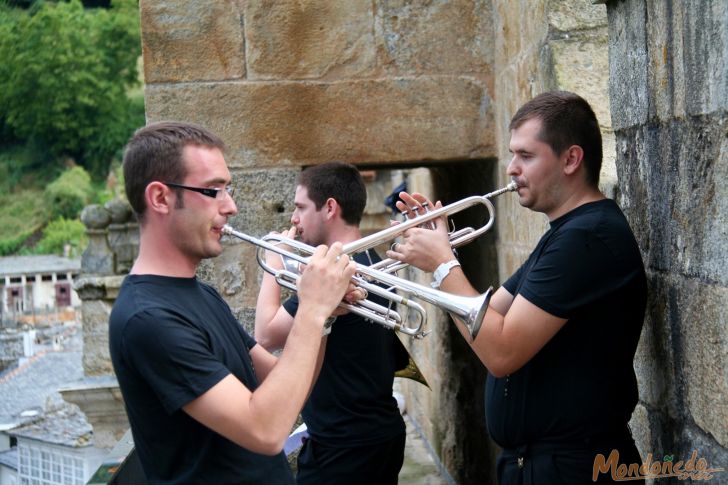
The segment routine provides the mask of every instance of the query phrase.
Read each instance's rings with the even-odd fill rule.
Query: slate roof
[[[82,447],[92,445],[93,436],[92,429],[85,416],[76,405],[65,403],[59,408],[45,414],[38,420],[11,430],[9,434],[19,437],[28,438],[50,443],[72,447]]]
[[[18,465],[18,454],[17,447],[12,447],[14,448],[0,452],[0,465],[2,465],[17,471]]]
[[[81,263],[80,259],[70,259],[55,255],[29,255],[25,256],[14,256],[0,257],[0,277],[5,276],[19,276],[25,274],[52,273],[80,272],[81,267]]]
[[[60,387],[82,379],[83,375],[82,360],[82,352],[78,350],[57,352],[51,351],[42,351],[21,363],[18,367],[5,370],[0,375],[0,430],[8,429],[39,418],[38,414],[43,414],[44,410],[60,408],[64,402],[58,392]],[[36,415],[32,417],[32,411],[36,411]]]

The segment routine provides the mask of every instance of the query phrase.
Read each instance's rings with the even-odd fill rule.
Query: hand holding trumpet
[[[323,245],[317,247],[302,271],[298,285],[298,294],[300,302],[299,313],[309,312],[315,316],[314,320],[321,323],[330,316],[338,306],[346,293],[350,293],[354,290],[351,280],[357,269],[356,265],[347,255],[342,253],[342,243],[334,243],[330,248]]]
[[[411,265],[425,271],[432,272],[442,263],[449,261],[455,258],[449,238],[447,219],[445,215],[432,220],[435,226],[431,229],[419,227],[411,228],[402,233],[402,240],[392,245],[390,250],[386,252],[388,257]],[[396,203],[398,209],[410,219],[423,215],[427,211],[427,207],[433,207],[432,202],[422,194],[401,192],[400,196],[401,200]],[[442,205],[439,201],[434,205],[434,209],[440,209]]]

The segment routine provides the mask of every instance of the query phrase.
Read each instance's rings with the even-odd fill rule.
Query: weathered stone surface
[[[569,38],[550,41],[555,79],[559,89],[575,92],[588,101],[594,110],[601,127],[611,127],[609,97],[604,95],[608,90],[608,75],[609,69],[608,42],[606,29],[601,29],[587,39]]]
[[[610,80],[611,78],[609,94],[612,104],[619,103],[612,111],[612,126],[616,130],[644,123],[647,119],[649,110],[647,102],[649,98],[647,79],[649,61],[645,41],[647,20],[645,2],[610,2],[607,6],[609,23]]]
[[[417,160],[441,160],[478,158],[492,155],[494,151],[490,113],[481,109],[487,104],[487,94],[480,83],[472,79],[456,78],[403,78],[397,79],[335,82],[331,83],[285,82],[268,84],[218,83],[147,87],[147,114],[149,121],[165,119],[181,119],[198,122],[221,135],[229,146],[228,164],[232,167],[258,167],[314,164],[334,159],[355,163],[411,162]]]
[[[677,272],[687,275],[698,275],[710,281],[728,284],[728,261],[725,243],[728,232],[728,191],[724,182],[728,174],[728,140],[725,135],[728,118],[723,116],[692,119],[688,122],[678,121],[663,125],[647,125],[639,129],[617,134],[618,171],[623,191],[624,206],[630,215],[632,227],[646,254],[646,265],[656,270]]]
[[[97,204],[93,204],[85,207],[82,211],[80,217],[81,220],[88,229],[105,229],[111,221],[111,215],[107,209]]]
[[[240,0],[226,0],[211,2],[201,2],[194,0],[169,0],[165,1],[141,0],[140,5],[142,32],[142,46],[145,83],[200,81],[244,78],[245,74],[245,49],[243,35],[243,18]]]
[[[230,219],[230,224],[238,230],[259,237],[273,231],[280,231],[290,227],[290,218],[294,208],[293,203],[295,191],[295,181],[301,169],[297,167],[287,168],[240,171],[235,173],[233,183],[236,188],[236,200],[238,207],[238,214]]]
[[[680,324],[680,334],[682,357],[684,364],[686,402],[691,415],[697,425],[704,431],[712,434],[721,446],[728,448],[728,309],[725,304],[728,299],[728,288],[706,285],[697,280],[680,281],[679,292],[679,306]]]
[[[605,5],[596,4],[577,0],[549,0],[547,18],[551,28],[561,32],[568,32],[574,30],[580,30],[607,26],[607,17]]]
[[[728,454],[728,406],[728,315],[724,307],[727,294],[728,193],[723,182],[728,174],[728,144],[725,102],[728,83],[725,54],[728,5],[724,2],[634,2],[608,2],[612,107],[621,200],[642,250],[649,276],[649,296],[647,317],[635,364],[640,386],[640,399],[646,410],[652,439],[652,451],[673,450],[681,457],[689,457],[694,450],[711,464],[724,463]]]
[[[493,66],[492,17],[491,2],[484,0],[426,1],[376,1],[376,19],[375,30],[386,72],[396,75],[415,74],[431,75],[436,74],[470,73],[476,75],[490,75]]]
[[[323,0],[306,0],[295,2],[247,2],[245,8],[246,27],[245,32],[249,79],[280,79],[347,78],[373,74],[376,64],[373,11],[370,3],[356,0],[342,0],[334,2]]]

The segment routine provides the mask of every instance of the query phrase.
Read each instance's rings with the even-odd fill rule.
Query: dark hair
[[[587,182],[597,187],[602,163],[602,141],[600,129],[594,112],[588,102],[576,94],[565,91],[553,91],[540,94],[522,106],[512,118],[509,128],[511,130],[519,128],[523,123],[532,119],[539,119],[542,124],[538,139],[550,146],[556,154],[561,154],[564,150],[573,145],[579,145],[583,150]]]
[[[361,176],[357,168],[350,164],[334,161],[310,167],[302,171],[297,178],[297,185],[305,187],[309,198],[319,211],[328,198],[334,198],[342,209],[342,217],[347,224],[356,225],[360,223],[366,203],[366,189]]]
[[[138,219],[142,221],[146,206],[144,193],[148,184],[154,181],[179,182],[184,180],[187,170],[182,158],[184,146],[197,145],[217,148],[224,152],[226,146],[220,138],[201,126],[190,123],[169,121],[150,124],[137,130],[127,144],[124,151],[123,168],[127,198]]]

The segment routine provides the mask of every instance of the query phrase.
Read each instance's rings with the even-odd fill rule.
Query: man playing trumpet
[[[297,484],[338,485],[396,484],[403,461],[405,440],[405,426],[392,393],[394,373],[407,364],[408,354],[393,331],[353,313],[337,317],[325,344],[326,349],[320,375],[302,412],[310,437],[305,441],[298,458]],[[366,189],[358,170],[352,165],[339,162],[330,162],[305,169],[298,177],[291,222],[293,227],[282,235],[291,238],[299,237],[307,245],[347,243],[361,239],[359,226],[366,203]],[[274,277],[265,273],[257,303],[255,337],[268,351],[287,347],[294,318],[300,310],[298,298],[294,296],[280,306],[281,290]],[[370,249],[352,256],[358,264],[369,266],[381,260],[375,251]],[[268,266],[281,268],[281,257],[269,251],[266,256]],[[386,305],[384,301],[370,294],[370,300]]]
[[[241,327],[222,298],[213,288],[197,280],[195,274],[201,259],[219,256],[223,226],[238,211],[231,194],[231,176],[224,159],[222,140],[202,127],[187,123],[161,122],[139,129],[128,143],[124,154],[124,174],[127,198],[140,221],[140,253],[124,282],[109,319],[110,356],[124,399],[137,453],[149,483],[255,483],[288,484],[295,483],[286,459],[281,450],[313,383],[321,355],[324,323],[342,299],[356,268],[337,244],[318,247],[298,282],[300,303],[285,350],[278,359],[255,342]]]
[[[474,339],[456,318],[458,327],[489,373],[486,385],[486,419],[491,437],[504,449],[496,466],[500,484],[581,484],[591,482],[595,455],[619,451],[621,463],[637,463],[641,461],[627,424],[637,402],[637,385],[632,363],[642,326],[646,302],[646,279],[639,249],[627,221],[615,202],[604,197],[598,186],[602,155],[601,135],[595,115],[586,101],[571,92],[552,92],[539,95],[519,109],[511,121],[510,160],[507,173],[517,183],[520,205],[546,215],[551,226],[524,264],[492,296],[479,332]],[[464,295],[478,294],[457,264],[448,240],[446,220],[438,220],[435,231],[417,228],[406,231],[402,240],[386,255],[434,273],[443,291]],[[402,193],[398,209],[420,211],[423,204],[431,202],[423,195]]]

